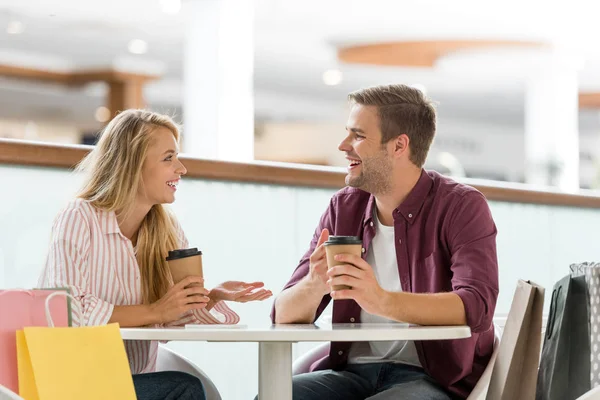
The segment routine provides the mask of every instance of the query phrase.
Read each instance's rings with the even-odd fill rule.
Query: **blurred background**
[[[0,137],[62,143],[93,144],[100,128],[121,108],[142,107],[172,115],[184,127],[183,152],[201,157],[238,161],[265,160],[338,166],[346,165],[337,145],[344,135],[348,92],[372,85],[401,82],[419,88],[436,101],[439,114],[438,132],[427,166],[449,175],[556,186],[566,190],[599,187],[600,79],[600,50],[595,42],[600,30],[593,18],[594,2],[504,1],[500,2],[372,0],[307,0],[300,2],[277,0],[0,0]]]
[[[600,260],[597,229],[600,224],[599,192],[577,190],[600,188],[600,28],[595,1],[521,0],[368,0],[0,0],[0,137],[18,140],[0,140],[0,175],[5,188],[0,205],[0,288],[34,288],[46,257],[53,219],[77,190],[82,178],[65,167],[78,161],[84,152],[63,146],[26,146],[20,140],[65,144],[95,144],[99,130],[120,110],[141,107],[168,114],[183,126],[181,150],[192,157],[242,162],[271,161],[265,166],[190,162],[196,175],[183,180],[181,193],[173,206],[192,246],[202,249],[208,287],[226,280],[262,281],[277,295],[289,278],[312,237],[317,222],[342,181],[342,169],[347,163],[337,146],[344,137],[348,112],[347,93],[372,85],[402,83],[421,89],[436,103],[439,127],[426,166],[484,189],[497,226],[500,291],[495,316],[501,319],[508,313],[517,279],[533,280],[549,289],[568,272],[569,263]],[[168,345],[195,362],[213,379],[225,399],[250,399],[258,392],[256,343],[174,343]],[[269,323],[272,300],[233,306],[242,317],[242,323]],[[272,161],[315,165],[280,168],[270,166]],[[304,353],[313,343],[294,344],[294,357]]]

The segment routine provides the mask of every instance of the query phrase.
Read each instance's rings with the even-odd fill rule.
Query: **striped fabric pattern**
[[[97,209],[85,200],[77,199],[68,204],[66,208],[58,214],[53,226],[49,251],[45,266],[39,280],[38,287],[69,287],[73,296],[78,299],[82,312],[82,318],[73,312],[73,326],[103,325],[109,322],[114,306],[142,304],[142,297],[139,268],[131,241],[120,232],[115,213]],[[133,374],[155,372],[158,347],[157,341],[125,341],[125,346]],[[218,302],[211,311],[195,310],[167,326],[182,326],[186,324],[217,324],[221,323],[232,324],[239,322],[239,316],[223,302]],[[179,228],[180,248],[188,248],[188,242],[181,228]]]

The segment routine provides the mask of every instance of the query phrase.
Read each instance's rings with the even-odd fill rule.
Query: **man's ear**
[[[394,144],[394,155],[399,156],[408,152],[409,150],[409,144],[410,140],[408,136],[406,134],[402,134],[393,140]]]

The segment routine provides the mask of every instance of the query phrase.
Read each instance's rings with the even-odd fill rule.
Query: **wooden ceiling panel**
[[[431,41],[407,41],[380,43],[345,47],[338,49],[338,60],[348,63],[388,66],[425,67],[433,67],[437,59],[444,56],[460,50],[511,47],[528,47],[537,48],[545,45],[541,42],[494,40],[435,40]]]

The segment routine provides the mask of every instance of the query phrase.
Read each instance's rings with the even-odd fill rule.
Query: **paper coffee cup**
[[[360,257],[362,254],[362,241],[359,237],[353,236],[329,236],[328,240],[324,244],[326,253],[328,268],[332,268],[334,266],[339,265],[344,263],[335,260],[335,256],[339,254],[353,254]],[[335,291],[336,290],[350,289],[352,287],[345,285],[335,285],[331,288]]]
[[[174,284],[176,284],[182,280],[189,276],[196,276],[203,277],[202,252],[195,248],[191,248],[187,249],[181,249],[169,251],[167,260]],[[203,286],[203,284],[199,284],[198,286]]]

